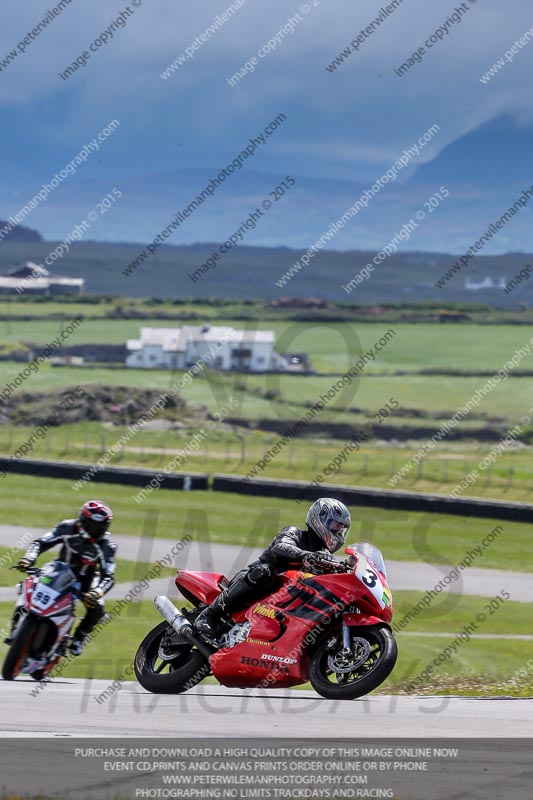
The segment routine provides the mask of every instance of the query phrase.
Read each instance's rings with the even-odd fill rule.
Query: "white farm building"
[[[195,363],[201,358],[213,368],[221,370],[231,370],[252,372],[283,371],[294,369],[288,358],[277,353],[274,349],[275,340],[273,331],[257,331],[237,330],[231,327],[206,325],[202,326],[185,325],[180,328],[141,328],[139,339],[127,341],[126,367],[151,368],[185,369]]]
[[[28,261],[24,266],[7,275],[0,275],[0,294],[19,294],[26,292],[33,294],[56,295],[81,294],[84,288],[85,279],[51,274],[47,269],[40,265]]]

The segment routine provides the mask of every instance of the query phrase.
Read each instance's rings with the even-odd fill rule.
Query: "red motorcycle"
[[[275,592],[229,619],[217,650],[206,643],[193,628],[195,618],[229,583],[222,574],[178,570],[175,583],[182,595],[195,608],[180,611],[165,595],[155,598],[155,606],[165,619],[148,634],[139,646],[135,659],[135,674],[142,687],[153,693],[181,693],[193,687],[211,673],[223,686],[243,688],[278,688],[296,686],[308,681],[321,696],[330,699],[354,699],[375,690],[391,673],[397,658],[397,646],[390,626],[393,610],[392,595],[388,586],[386,568],[380,551],[369,543],[359,543],[346,548],[345,572],[314,575],[299,571],[289,571],[280,576],[280,586]]]

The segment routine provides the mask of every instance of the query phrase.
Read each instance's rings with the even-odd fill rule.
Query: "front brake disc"
[[[336,673],[345,674],[354,671],[367,661],[371,651],[370,645],[368,641],[361,637],[355,637],[352,641],[352,648],[348,651],[340,650],[333,654],[328,656],[328,666],[331,671]]]

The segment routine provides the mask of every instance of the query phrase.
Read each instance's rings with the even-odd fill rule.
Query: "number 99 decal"
[[[33,599],[34,604],[43,607],[47,606],[51,602],[52,598],[49,594],[38,591],[32,599]]]

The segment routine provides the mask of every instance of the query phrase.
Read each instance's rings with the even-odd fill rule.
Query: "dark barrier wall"
[[[312,487],[307,482],[269,479],[262,478],[245,481],[241,476],[218,474],[213,476],[212,489],[216,491],[291,499],[305,503],[309,503],[321,496],[335,497],[350,506],[362,506],[448,514],[523,522],[533,522],[533,505],[514,502],[493,501],[479,498],[453,498],[446,495],[393,491],[328,484]],[[90,471],[92,465],[83,463],[25,459],[12,460],[0,456],[0,473],[14,473],[66,479],[77,481]],[[137,486],[145,486],[158,474],[157,470],[147,470],[138,468],[109,466],[93,474],[87,482],[88,488],[92,481]],[[209,478],[207,474],[174,472],[161,478],[161,489],[209,490]]]
[[[13,473],[68,479],[75,481],[80,479],[86,474],[90,474],[90,478],[87,482],[87,488],[94,482],[113,483],[136,486],[144,486],[160,473],[156,470],[147,470],[138,468],[107,466],[91,475],[90,471],[93,465],[76,462],[67,462],[32,459],[17,459],[12,461],[8,458],[0,457],[0,472]],[[209,489],[207,474],[174,472],[161,478],[161,488],[170,489],[203,490]]]
[[[455,498],[437,494],[419,494],[411,492],[391,491],[321,483],[319,487],[311,487],[307,482],[269,479],[253,479],[245,482],[241,476],[218,474],[214,476],[213,490],[244,494],[293,499],[308,503],[325,496],[335,497],[350,506],[363,506],[479,517],[520,522],[533,522],[533,505],[514,502],[504,502],[473,498]]]

